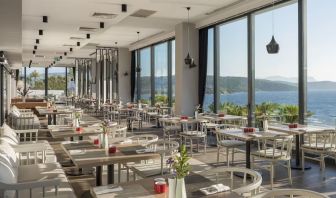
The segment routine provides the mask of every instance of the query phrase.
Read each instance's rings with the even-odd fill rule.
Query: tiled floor
[[[288,183],[287,174],[287,169],[281,166],[277,167],[275,177],[274,183],[276,188],[291,188],[289,187],[298,188],[302,188],[316,191],[321,192],[331,197],[336,197],[336,168],[334,162],[328,163],[326,169],[326,179],[323,179],[322,175],[320,171],[318,163],[314,162],[307,162],[312,168],[303,172],[299,170],[292,170],[293,185],[291,187]],[[91,197],[89,191],[90,185],[94,185],[95,181],[93,176],[85,176],[81,177],[69,177],[71,183],[78,197]],[[214,167],[226,166],[226,163],[224,161],[224,156],[221,156],[221,163],[217,164],[217,151],[216,147],[208,147],[206,155],[203,152],[199,153],[194,153],[193,158],[197,159]],[[138,134],[151,133],[156,134],[162,137],[162,129],[158,128],[155,128],[148,124],[144,124],[143,130],[134,130],[133,134]],[[263,170],[257,170],[260,171],[263,177],[263,182],[262,186],[268,189],[270,188],[269,181],[269,175],[267,171]],[[236,155],[235,166],[245,166],[245,153],[240,153]],[[59,142],[54,140],[53,140],[53,144],[55,149],[57,150],[58,158],[61,162],[66,156],[58,146]],[[125,181],[125,178],[122,178],[122,181]]]

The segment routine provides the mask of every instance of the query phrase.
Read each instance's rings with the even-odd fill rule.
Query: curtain
[[[135,66],[136,62],[136,54],[135,56],[136,51],[132,51],[131,60],[131,101],[134,101],[135,89],[136,73],[135,69],[136,65]]]
[[[207,71],[208,47],[208,28],[204,28],[199,30],[199,93],[199,105],[200,103],[202,110],[203,108],[203,104],[205,93],[206,83]]]

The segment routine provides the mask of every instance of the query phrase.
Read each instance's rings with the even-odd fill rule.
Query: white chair
[[[290,184],[292,184],[291,171],[291,160],[292,146],[293,136],[287,136],[277,135],[279,136],[260,138],[257,139],[258,145],[258,150],[251,153],[252,163],[251,162],[252,169],[255,167],[265,168],[270,172],[270,176],[271,188],[273,188],[274,172],[274,168],[277,164],[287,168],[288,174],[288,179]],[[259,159],[262,163],[264,162],[268,164],[265,166],[260,166],[255,164],[255,159]],[[271,146],[268,142],[274,142]]]
[[[280,197],[278,198],[284,197],[288,197],[292,198],[293,197],[312,198],[328,198],[328,196],[320,193],[308,190],[302,189],[276,189],[271,191],[262,193],[254,196],[251,198],[275,198]]]
[[[163,139],[166,140],[170,141],[172,136],[176,136],[181,129],[181,125],[177,122],[172,121],[171,118],[161,118],[160,121],[163,128]]]
[[[164,161],[165,158],[171,156],[178,151],[179,145],[179,143],[175,141],[170,141],[161,140],[150,143],[145,147],[149,149],[153,152],[160,154],[160,162],[158,163],[154,161],[150,163],[147,163],[147,162],[129,165],[127,166],[134,172],[133,176],[134,182],[136,179],[136,175],[140,175],[142,178],[147,177],[148,177],[160,174],[163,175],[164,171],[163,167]]]
[[[204,153],[206,153],[207,141],[207,130],[204,124],[204,122],[196,120],[188,120],[184,121],[181,121],[182,127],[182,131],[180,134],[181,140],[181,144],[183,141],[186,146],[188,139],[190,143],[190,152],[192,157],[193,151],[193,140],[196,140],[197,142],[197,152],[199,152],[199,146],[200,140],[203,140],[204,148]]]
[[[231,149],[232,158],[231,162],[233,165],[234,161],[234,157],[235,153],[240,152],[241,152],[238,148],[245,145],[245,142],[230,138],[224,135],[222,132],[226,130],[230,130],[234,129],[237,130],[237,128],[235,125],[221,124],[222,125],[218,125],[216,129],[217,149],[217,163],[219,163],[219,160],[220,154],[224,154],[222,153],[222,149],[225,149],[225,153],[224,153],[226,157],[227,167],[229,167],[229,159],[230,151]]]
[[[129,129],[130,127],[133,133],[134,124],[137,124],[138,125],[138,129],[141,129],[142,127],[142,118],[141,114],[142,112],[138,110],[134,110],[136,111],[132,113],[134,115],[130,115],[127,119],[127,122]]]
[[[137,144],[145,146],[147,146],[147,145],[152,143],[158,141],[158,136],[153,134],[140,134],[142,135],[137,135],[126,138],[133,144]]]
[[[259,193],[260,188],[262,183],[262,176],[256,171],[242,167],[228,167],[224,168],[222,167],[218,167],[220,168],[216,168],[205,171],[201,173],[200,174],[210,180],[217,184],[220,183],[224,184],[229,186],[232,192],[237,193],[239,196],[244,197],[250,197]],[[235,176],[235,174],[239,174],[243,175],[243,178],[238,178],[240,177]]]
[[[320,164],[320,169],[323,173],[323,177],[324,176],[325,164],[325,157],[331,152],[329,151],[335,150],[336,146],[336,135],[335,131],[325,131],[321,132],[307,132],[305,135],[305,140],[304,144],[301,145],[302,159],[302,167],[304,167],[305,163],[305,159],[308,159],[318,161]],[[306,153],[310,154],[317,155],[317,157],[307,156]],[[302,168],[302,171],[304,171],[304,168]]]

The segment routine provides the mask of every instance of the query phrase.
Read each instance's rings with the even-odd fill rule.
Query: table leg
[[[48,114],[47,118],[48,116],[48,125],[51,125],[52,123],[52,119],[50,114]]]
[[[79,140],[83,140],[83,136],[79,136],[78,138]]]
[[[56,122],[56,114],[54,114],[53,117],[53,125],[54,125],[58,124]]]
[[[114,164],[110,164],[109,166],[108,164],[108,175],[107,180],[108,178],[108,184],[114,184]]]
[[[299,135],[296,135],[295,138],[296,149],[295,153],[296,153],[295,159],[295,163],[292,162],[291,164],[291,168],[293,169],[302,170],[301,161],[301,155],[300,148],[304,141],[303,134]],[[306,170],[311,169],[311,166],[310,166],[306,164],[305,165],[304,169]]]
[[[101,186],[102,184],[102,166],[97,166],[96,169],[96,186]]]
[[[251,147],[251,141],[246,141],[246,168],[250,169],[251,167],[251,161],[250,157]]]

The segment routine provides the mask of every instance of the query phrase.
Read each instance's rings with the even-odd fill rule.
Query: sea
[[[326,125],[336,127],[336,90],[324,90],[322,91],[312,90],[307,92],[307,110],[313,112],[313,116],[309,117],[307,120],[307,124],[322,125]],[[298,105],[298,91],[257,91],[255,95],[256,103],[257,104],[264,102],[271,102],[283,104],[289,104]],[[232,102],[239,105],[247,105],[247,92],[235,92],[237,93],[225,94],[221,94],[220,99],[221,103],[226,102]],[[213,94],[205,94],[204,105],[206,111],[207,107],[213,102]]]

